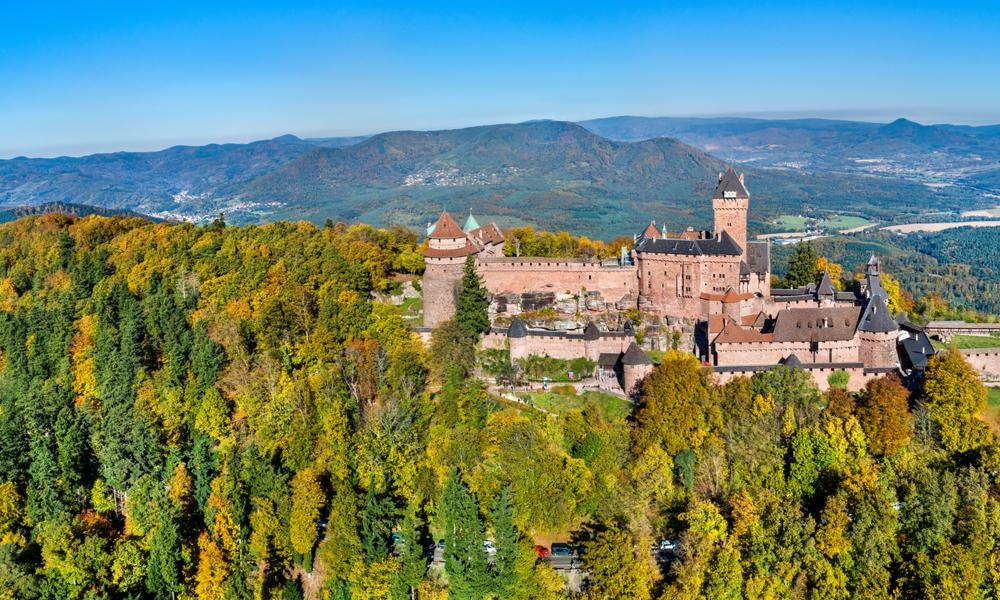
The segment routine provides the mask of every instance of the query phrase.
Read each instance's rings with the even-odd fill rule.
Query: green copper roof
[[[480,226],[474,216],[470,213],[463,227],[463,231],[468,232],[480,228]]]

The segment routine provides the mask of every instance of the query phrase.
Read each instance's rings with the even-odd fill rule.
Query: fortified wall
[[[482,278],[484,287],[492,294],[514,293],[519,294],[543,291],[562,293],[598,292],[605,302],[617,303],[628,297],[636,298],[638,286],[635,267],[630,265],[622,266],[609,266],[595,260],[585,259],[525,257],[488,257],[476,259],[476,269]]]

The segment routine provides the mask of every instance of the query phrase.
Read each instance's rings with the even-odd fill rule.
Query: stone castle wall
[[[456,286],[463,274],[465,258],[445,258],[426,261],[426,267],[422,283],[424,314],[424,327],[433,327],[453,317],[456,310]]]
[[[847,390],[852,392],[862,390],[869,380],[886,375],[885,373],[865,372],[864,368],[857,367],[842,369],[826,367],[820,368],[809,368],[807,364],[803,369],[811,375],[816,386],[822,391],[826,391],[830,388],[828,380],[829,376],[836,371],[845,371],[849,375]],[[751,377],[756,373],[768,369],[762,368],[749,368],[743,371],[713,372],[716,383],[724,384],[738,377]]]
[[[843,363],[862,362],[859,351],[860,343],[857,337],[850,340],[823,342],[818,342],[815,353],[808,342],[765,342],[735,343],[715,342],[715,362],[717,366],[768,365],[778,364],[781,360],[793,354],[803,363]]]
[[[739,290],[739,271],[740,257],[713,257],[643,253],[637,256],[639,293],[641,305],[650,310],[674,316],[696,318],[702,316],[702,302],[700,297],[703,292],[722,293],[732,287]]]
[[[897,332],[860,332],[859,360],[867,366],[878,368],[896,366],[899,362],[897,347]]]
[[[1000,377],[1000,349],[962,349],[960,351],[973,368],[982,374],[992,378],[996,378]]]
[[[529,335],[527,337],[509,339],[511,359],[521,359],[530,355],[543,356],[567,360],[583,357],[596,361],[601,353],[623,353],[634,338],[630,336],[603,336],[596,340],[585,340],[581,338],[549,335]]]
[[[618,302],[630,294],[635,296],[637,288],[635,267],[602,266],[599,262],[576,259],[533,257],[489,257],[476,260],[476,269],[482,278],[484,287],[492,294],[541,292],[568,293],[576,294],[582,290],[599,292],[607,302]]]

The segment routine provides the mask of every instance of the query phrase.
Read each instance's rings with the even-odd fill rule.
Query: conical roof
[[[508,329],[507,334],[508,338],[520,338],[528,336],[528,330],[526,325],[520,317],[514,316]]]
[[[801,366],[802,362],[797,356],[797,355],[793,353],[787,357],[783,360],[783,364],[787,366]]]
[[[869,298],[864,308],[858,329],[862,331],[884,333],[898,331],[898,326],[891,313],[887,305],[887,301],[884,295],[876,293]]]
[[[634,340],[629,346],[622,357],[622,365],[652,365],[652,362],[646,353],[640,349]]]
[[[744,199],[748,199],[749,195],[741,176],[736,173],[732,167],[729,167],[726,172],[720,175],[719,182],[712,196],[713,199],[737,198]]]
[[[472,231],[481,228],[477,221],[473,215],[470,210],[469,216],[468,216],[462,229],[466,232]]]
[[[823,296],[835,296],[835,290],[833,286],[831,277],[828,270],[824,271],[824,272],[817,291],[818,295]]]
[[[601,334],[600,330],[596,324],[591,321],[587,325],[584,330],[583,334],[584,340],[596,340],[600,338]]]
[[[442,213],[429,236],[431,238],[461,238],[466,235],[446,210]]]
[[[655,221],[651,221],[643,233],[642,237],[650,239],[659,239],[661,236],[659,232],[656,227]]]

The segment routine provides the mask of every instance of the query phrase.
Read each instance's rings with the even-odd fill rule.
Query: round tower
[[[642,381],[649,375],[653,368],[653,365],[647,354],[639,348],[637,344],[633,341],[623,355],[621,359],[623,376],[623,385],[624,391],[627,396],[633,396],[638,394],[641,390]]]
[[[425,327],[433,327],[453,317],[456,310],[456,286],[462,276],[465,262],[468,256],[477,252],[476,247],[468,240],[467,236],[447,212],[443,212],[428,236],[428,248],[424,251],[425,271],[422,282]]]

